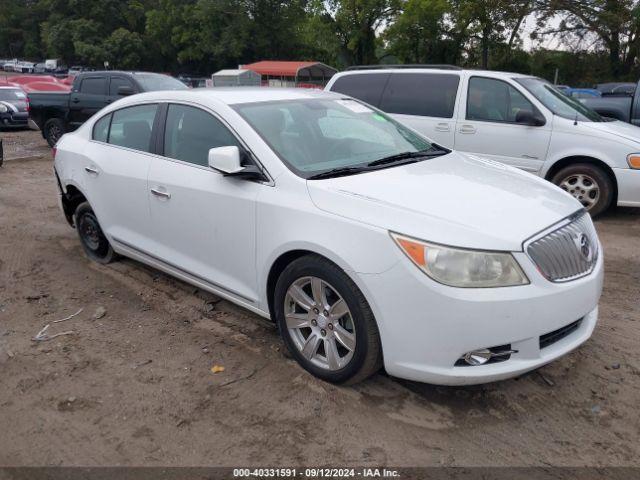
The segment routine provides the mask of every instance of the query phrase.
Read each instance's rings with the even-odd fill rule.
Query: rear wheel
[[[58,118],[51,118],[45,122],[43,127],[44,135],[50,147],[54,147],[59,139],[66,133],[66,128],[65,124],[63,120]]]
[[[551,181],[576,198],[589,212],[593,218],[602,213],[611,205],[613,198],[613,183],[605,171],[599,167],[595,165],[584,163],[572,164],[562,169],[555,174]]]
[[[82,202],[76,209],[74,216],[74,221],[83,249],[89,258],[99,263],[104,264],[110,263],[115,259],[116,255],[103,232],[95,215],[88,202]]]
[[[314,375],[324,380],[335,383],[355,383],[365,379],[382,367],[382,354],[377,324],[368,304],[362,293],[349,277],[336,265],[319,256],[309,255],[295,260],[282,273],[276,284],[274,300],[276,318],[281,335],[288,349],[301,366]]]

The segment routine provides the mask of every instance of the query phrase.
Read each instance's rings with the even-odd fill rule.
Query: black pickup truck
[[[602,97],[586,98],[579,100],[586,106],[603,116],[612,118],[640,126],[640,90],[637,86],[633,94],[625,95],[603,95]]]
[[[70,92],[33,92],[28,94],[30,105],[30,117],[39,127],[43,136],[52,148],[64,133],[75,130],[94,114],[110,103],[125,96],[148,91],[167,90],[179,90],[189,88],[173,77],[162,74],[143,72],[107,71],[82,72],[75,78]]]

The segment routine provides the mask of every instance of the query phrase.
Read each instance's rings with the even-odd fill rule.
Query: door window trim
[[[548,121],[544,115],[540,110],[527,96],[527,95],[514,85],[502,79],[479,75],[473,75],[468,77],[467,82],[465,96],[466,94],[465,103],[465,112],[464,121],[469,122],[474,122],[493,123],[505,125],[517,125],[523,127],[542,127],[545,125],[537,126],[528,125],[514,121],[498,120],[472,119],[468,118],[469,93],[471,80],[475,78],[497,81],[505,84],[508,86],[513,88],[524,97],[526,101],[530,103],[533,108],[533,114],[539,114],[545,118],[546,124]]]
[[[233,136],[252,162],[263,172],[267,180],[254,182],[272,186],[276,186],[273,178],[265,167],[247,144],[230,124],[214,111],[207,107],[198,103],[180,100],[162,100],[158,112],[162,114],[156,118],[158,124],[154,123],[153,129],[155,137],[155,149],[154,156],[164,160],[222,175],[222,173],[218,172],[207,166],[199,165],[193,163],[170,157],[164,155],[164,143],[168,110],[170,105],[179,105],[191,107],[201,110],[217,119]]]

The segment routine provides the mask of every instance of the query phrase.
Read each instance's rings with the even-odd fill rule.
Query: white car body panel
[[[347,71],[334,75],[328,83],[325,90],[330,91],[337,80],[347,75],[366,75],[370,73],[415,73],[432,74],[436,72],[459,75],[460,82],[452,118],[437,119],[443,126],[447,124],[456,135],[441,135],[433,118],[413,115],[392,114],[396,118],[427,137],[448,148],[493,159],[546,178],[557,163],[569,159],[587,158],[603,162],[614,175],[617,186],[617,205],[622,206],[640,206],[640,171],[629,168],[627,155],[640,152],[640,127],[619,121],[605,122],[578,122],[555,115],[514,79],[527,75],[505,72],[457,70],[418,69],[404,68],[400,69],[384,69]],[[537,127],[524,125],[483,121],[466,120],[466,104],[469,79],[474,76],[496,79],[506,82],[525,96],[545,117],[546,125]]]
[[[376,318],[382,342],[385,367],[390,374],[409,379],[444,384],[472,384],[507,378],[537,367],[573,349],[588,339],[595,325],[603,279],[602,252],[594,270],[584,278],[561,284],[547,281],[523,250],[524,241],[580,210],[579,202],[541,179],[499,163],[454,152],[414,164],[323,180],[306,180],[294,174],[230,105],[237,103],[284,99],[341,98],[334,94],[301,90],[237,88],[146,93],[125,98],[107,107],[74,132],[63,136],[58,144],[54,166],[64,192],[72,185],[86,196],[115,250],[223,297],[267,318],[270,314],[267,284],[272,266],[283,255],[299,250],[317,253],[337,264],[363,292]],[[256,157],[268,173],[269,181],[253,182],[224,176],[212,169],[90,140],[94,122],[108,112],[143,102],[173,102],[193,104],[218,115]],[[390,230],[437,243],[461,247],[512,252],[531,284],[515,287],[473,289],[449,287],[436,282],[419,270],[393,242]],[[468,350],[513,342],[520,351],[508,362],[467,368],[453,367],[453,362]],[[543,352],[537,347],[538,336],[583,318],[580,329]],[[151,188],[168,193],[171,198],[151,194]],[[84,168],[97,169],[97,176]]]

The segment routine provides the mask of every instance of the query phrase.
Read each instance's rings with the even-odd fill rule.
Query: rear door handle
[[[87,166],[84,168],[87,173],[94,175],[99,175],[99,171],[96,168]]]
[[[78,103],[81,101],[77,98],[73,98],[72,101],[74,103]]]
[[[462,125],[459,130],[459,133],[466,134],[472,134],[476,133],[476,128],[472,125]]]
[[[171,194],[165,191],[160,190],[156,188],[153,188],[150,190],[152,194],[158,197],[169,199],[171,198]]]
[[[437,123],[435,127],[436,132],[437,131],[444,132],[449,132],[450,130],[450,126],[448,123],[444,122],[440,123]]]

